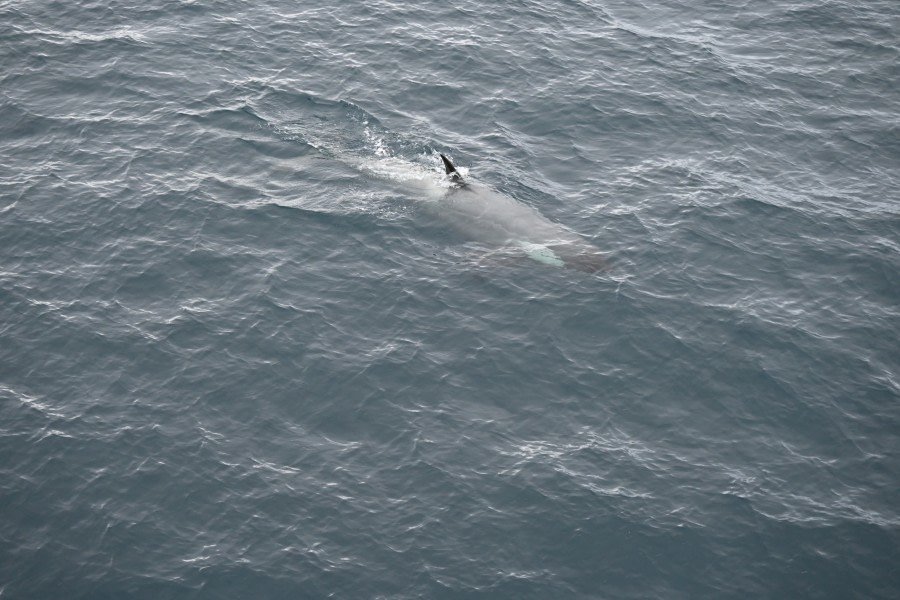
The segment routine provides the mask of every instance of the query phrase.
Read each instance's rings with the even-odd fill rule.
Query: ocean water
[[[900,584],[900,7],[895,0],[813,0],[726,2],[567,0],[497,2],[119,1],[5,0],[0,9],[0,598],[530,599],[898,598]],[[469,185],[459,189],[442,173],[439,152],[453,159]]]

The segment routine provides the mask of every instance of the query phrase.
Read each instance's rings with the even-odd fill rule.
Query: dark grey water
[[[0,598],[836,598],[896,598],[900,584],[900,457],[900,9],[894,0],[724,3],[552,1],[315,4],[304,2],[34,2],[0,1],[0,503]],[[442,174],[437,152],[448,154],[468,177],[470,189],[454,191]],[[581,269],[596,252],[605,255],[606,271]]]

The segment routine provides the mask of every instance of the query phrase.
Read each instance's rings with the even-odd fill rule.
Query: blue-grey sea
[[[0,599],[361,599],[382,600],[729,599],[895,599],[900,595],[900,4],[895,0],[502,0],[313,2],[308,0],[0,0]]]

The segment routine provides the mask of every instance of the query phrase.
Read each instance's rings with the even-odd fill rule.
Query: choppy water
[[[581,1],[368,3],[111,1],[68,2],[0,1],[0,250],[0,598],[897,598],[900,566],[900,8],[893,0],[720,3]],[[596,274],[540,262],[504,237],[518,214],[527,235],[542,227],[604,253],[609,268]],[[486,193],[487,214],[464,204],[442,175],[436,153],[447,153]]]

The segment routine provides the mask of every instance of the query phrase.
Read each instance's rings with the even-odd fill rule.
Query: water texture
[[[250,598],[495,599],[896,598],[900,579],[900,9],[894,0],[837,0],[745,3],[575,1],[367,3],[6,0],[0,11],[0,598]],[[539,227],[605,255],[605,271],[559,267],[544,251],[503,237],[512,230],[526,238]],[[484,214],[444,177],[437,154],[444,153],[486,194]],[[515,212],[527,225],[505,223]]]

